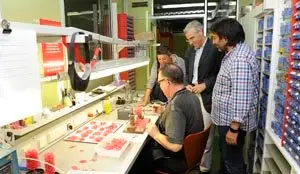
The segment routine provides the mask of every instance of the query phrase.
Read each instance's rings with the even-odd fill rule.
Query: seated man
[[[165,109],[159,119],[156,125],[150,122],[147,126],[147,131],[152,138],[149,145],[145,147],[151,148],[150,153],[148,153],[152,156],[147,158],[149,163],[149,158],[151,158],[155,169],[159,169],[161,171],[171,173],[181,173],[186,170],[185,158],[183,148],[183,144],[185,137],[191,134],[202,131],[204,127],[202,114],[198,97],[184,87],[184,81],[183,72],[179,66],[175,64],[167,64],[160,69],[158,76],[158,83],[166,96],[170,99]],[[148,167],[152,164],[148,164],[146,166]]]
[[[155,59],[152,66],[150,75],[149,80],[147,83],[147,88],[145,92],[144,101],[143,105],[147,105],[150,101],[154,100],[158,100],[164,102],[168,100],[166,96],[164,95],[159,86],[157,83],[158,73],[159,69],[165,65],[165,64],[174,63],[178,65],[183,70],[184,76],[185,74],[185,64],[183,59],[179,57],[175,54],[172,54],[167,46],[163,45],[162,45],[157,48],[157,59]]]

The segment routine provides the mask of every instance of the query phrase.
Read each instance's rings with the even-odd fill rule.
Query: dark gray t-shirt
[[[203,118],[200,106],[200,102],[197,96],[184,88],[176,93],[173,97],[169,102],[164,112],[160,118],[158,124],[158,126],[162,134],[166,135],[169,142],[177,144],[183,144],[184,139],[187,135],[198,132],[202,131],[204,128]]]

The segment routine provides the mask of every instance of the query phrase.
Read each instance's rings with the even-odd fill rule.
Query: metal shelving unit
[[[293,32],[297,34],[297,24],[291,23],[287,13],[289,13],[289,8],[293,7],[295,16],[291,16],[295,18],[299,14],[295,12],[300,6],[299,0],[293,0],[293,6],[290,1],[269,1],[264,3],[262,12],[256,16],[257,20],[256,45],[255,45],[257,57],[263,59],[258,59],[261,63],[261,78],[260,101],[258,119],[259,117],[259,127],[257,133],[256,150],[254,168],[254,173],[274,173],[295,174],[300,173],[299,160],[299,153],[294,149],[300,149],[299,140],[299,127],[298,122],[300,118],[296,109],[291,106],[292,104],[289,99],[291,96],[298,99],[300,88],[300,84],[297,80],[300,76],[298,73],[298,62],[292,59],[298,56],[298,52],[293,50],[299,48],[297,44],[290,47],[290,42],[293,43],[289,38],[296,38],[300,39],[300,34],[295,36]],[[290,26],[295,27],[292,30]],[[298,7],[296,3],[299,3]],[[292,34],[290,35],[291,30]]]

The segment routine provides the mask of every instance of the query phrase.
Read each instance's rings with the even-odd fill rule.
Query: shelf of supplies
[[[276,146],[279,151],[280,151],[283,156],[283,157],[295,171],[300,171],[300,166],[298,164],[285,148],[281,145],[281,141],[280,138],[278,138],[272,130],[266,129],[267,133],[270,137]],[[279,154],[274,154],[277,155]]]
[[[267,164],[269,168],[271,173],[273,174],[274,172],[274,174],[277,173],[281,173],[280,170],[273,159],[271,158],[266,158],[264,159],[266,164]]]
[[[47,118],[43,118],[38,121],[38,122],[28,126],[21,129],[9,129],[8,131],[14,132],[12,133],[17,136],[22,136],[43,126],[69,114],[75,111],[92,103],[98,100],[102,99],[115,92],[123,88],[128,84],[126,83],[124,84],[119,86],[112,90],[112,91],[101,94],[94,97],[90,97],[89,94],[91,93],[88,93],[85,95],[89,96],[89,99],[80,104],[78,104],[72,107],[67,108],[67,107],[64,108],[55,112],[52,112],[51,115],[47,116]]]
[[[285,18],[282,17],[279,19],[283,21],[281,22],[291,22],[292,17],[291,19],[291,17]],[[285,7],[287,8],[291,7],[289,6],[290,7]]]
[[[96,68],[94,72],[91,73],[90,80],[93,80],[105,77],[116,74],[122,72],[138,68],[149,64],[148,58],[130,58],[126,59],[117,59],[106,61],[101,61],[97,62],[97,64],[99,68]],[[58,79],[58,77],[56,76],[50,76],[48,77],[43,77],[39,80],[42,82],[48,82],[53,81]],[[82,73],[77,73],[80,75],[82,75]]]
[[[289,38],[291,36],[289,32],[288,34],[280,34],[281,37],[285,38]]]

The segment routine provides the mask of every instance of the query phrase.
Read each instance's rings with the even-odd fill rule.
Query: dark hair
[[[161,55],[162,54],[170,56],[171,54],[170,50],[169,50],[168,46],[164,45],[160,45],[157,49],[157,55]]]
[[[176,64],[170,63],[172,64],[165,64],[162,68],[161,66],[160,71],[164,77],[165,77],[170,81],[175,84],[183,84],[183,79],[184,77],[182,69]]]
[[[226,19],[222,19],[212,24],[211,28],[210,26],[210,31],[213,33],[217,34],[220,38],[223,38],[228,40],[228,46],[236,46],[236,44],[243,42],[244,42],[245,38],[245,34],[243,28],[239,22],[237,20],[229,18],[224,18]]]

